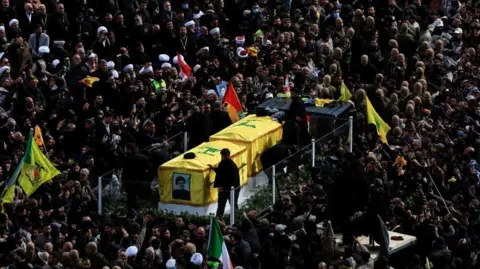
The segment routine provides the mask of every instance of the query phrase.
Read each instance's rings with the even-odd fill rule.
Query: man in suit
[[[19,18],[20,27],[25,35],[25,37],[33,33],[35,29],[33,28],[35,27],[34,20],[34,12],[32,4],[28,3],[25,3],[24,8],[25,13],[24,14],[20,14],[18,20]]]
[[[31,48],[32,56],[35,57],[40,57],[39,48],[43,46],[49,47],[50,39],[47,34],[43,33],[43,29],[41,25],[39,23],[35,28],[35,33],[31,34],[29,37],[28,43],[30,50]]]
[[[172,198],[178,200],[190,200],[190,191],[186,190],[185,188],[186,180],[184,177],[180,176],[175,179],[175,184],[177,187],[177,189],[174,189],[172,193]]]

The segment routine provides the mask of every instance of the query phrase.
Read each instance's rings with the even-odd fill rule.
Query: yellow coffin
[[[224,141],[233,143],[240,146],[245,146],[248,153],[248,175],[251,176],[255,175],[263,169],[260,161],[260,155],[267,149],[278,143],[282,137],[282,125],[268,117],[258,117],[255,115],[250,115],[235,123],[210,137],[210,141]]]
[[[214,141],[212,142],[206,142],[188,151],[187,153],[194,153],[196,157],[193,159],[185,159],[183,154],[169,161],[158,168],[158,177],[160,200],[163,203],[181,204],[193,206],[205,206],[216,202],[218,199],[217,189],[213,188],[213,183],[215,179],[215,172],[209,169],[209,165],[217,166],[221,159],[220,150],[227,147],[230,151],[232,159],[239,168],[241,186],[246,184],[248,179],[247,170],[247,161],[248,155],[245,147],[234,143],[222,141]]]

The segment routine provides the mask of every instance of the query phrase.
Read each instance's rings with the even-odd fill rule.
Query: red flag
[[[185,79],[189,77],[191,73],[191,69],[188,64],[184,61],[183,57],[177,52],[177,55],[178,63],[180,67],[181,71],[179,75],[183,79]]]
[[[234,122],[238,121],[238,114],[242,109],[242,107],[238,97],[234,88],[233,87],[232,83],[230,82],[226,91],[223,99],[222,104],[226,105],[227,111],[232,121],[233,122]]]

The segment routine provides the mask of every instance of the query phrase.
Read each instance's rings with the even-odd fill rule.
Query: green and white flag
[[[223,235],[218,222],[216,218],[212,218],[211,221],[209,238],[208,243],[208,257],[218,259],[223,265],[222,269],[234,269],[230,259],[226,245],[223,238]]]

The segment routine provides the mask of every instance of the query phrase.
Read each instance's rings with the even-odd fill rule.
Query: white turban
[[[13,24],[17,23],[15,24],[19,24],[19,21],[17,19],[13,19],[9,21],[9,27],[12,27],[13,25]]]
[[[129,64],[127,65],[123,68],[124,73],[125,72],[133,71],[134,69],[134,68],[133,64]]]
[[[126,251],[127,257],[132,257],[136,255],[137,255],[138,251],[138,248],[135,246],[132,246],[128,247]]]
[[[118,79],[119,75],[118,71],[114,70],[112,70],[112,77],[116,79],[117,77]]]
[[[50,53],[50,50],[48,46],[43,46],[39,47],[39,53],[42,54],[46,54]]]
[[[217,96],[217,92],[215,90],[211,89],[207,91],[207,97],[209,95],[213,95]]]
[[[108,32],[108,29],[106,27],[102,26],[100,26],[97,30],[97,35],[100,35],[101,32]]]
[[[193,15],[193,19],[195,19],[195,20],[200,18],[205,14],[201,11],[198,12],[200,13],[194,13]]]
[[[61,62],[57,59],[56,59],[52,61],[52,65],[54,68],[58,67],[56,66]]]
[[[115,63],[112,61],[108,61],[107,63],[107,67],[110,71],[110,69],[114,69],[115,67]]]
[[[193,67],[193,72],[195,73],[202,67],[198,64]]]
[[[191,20],[187,22],[183,25],[188,28],[188,27],[196,25],[194,24],[196,23],[192,20]]]
[[[6,70],[10,70],[10,67],[8,66],[4,66],[0,68],[0,76],[4,75],[3,74]]]
[[[175,268],[176,264],[176,260],[174,259],[169,259],[166,263],[166,267],[167,269],[171,269]]]
[[[162,70],[164,68],[171,68],[172,66],[170,63],[166,62],[162,64],[161,66]]]
[[[172,61],[174,64],[178,64],[178,56],[175,56]],[[183,61],[184,59],[183,55],[180,55],[180,57]]]
[[[196,253],[194,254],[193,254],[190,260],[190,262],[196,265],[202,265],[203,261],[203,257],[200,253]]]
[[[139,71],[139,74],[144,74],[153,73],[153,68],[154,67],[150,66],[146,68],[142,67]]]
[[[168,62],[170,59],[170,57],[166,54],[160,54],[159,57],[159,61],[163,63],[164,62]]]
[[[214,27],[216,28],[211,29],[209,33],[212,35],[219,34],[220,33],[220,29],[218,27]]]

